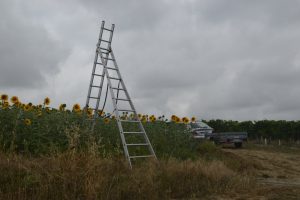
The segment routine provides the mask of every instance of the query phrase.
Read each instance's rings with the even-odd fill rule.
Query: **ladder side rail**
[[[103,20],[102,22],[99,34],[98,41],[96,49],[94,61],[91,77],[88,91],[86,103],[86,109],[88,108],[89,104],[90,98],[89,98],[91,94],[92,86],[94,78],[94,76],[97,64],[98,56],[98,48],[100,45],[100,41],[102,37],[103,33],[104,23],[105,23]]]
[[[98,92],[96,104],[94,110],[94,119],[96,119],[98,115],[98,111],[100,102],[100,99],[102,92],[104,82],[105,72],[105,70],[103,66],[102,73],[102,75],[100,85],[100,87]],[[106,62],[104,58],[105,63],[104,64],[102,57],[103,59],[103,56],[100,50],[99,54],[102,61],[104,67],[105,65],[106,67],[107,62],[106,64],[107,60],[106,59]],[[107,54],[106,57],[108,56]]]
[[[100,99],[102,91],[104,81],[104,77],[106,72],[105,67],[107,66],[109,55],[109,53],[106,53],[104,57],[103,55],[100,48],[102,38],[102,34],[100,39],[99,37],[98,50],[99,50],[98,53],[100,55],[102,66],[103,66],[102,75],[100,86],[101,87],[98,92],[98,97],[94,111],[94,118],[95,120],[98,115],[98,110],[100,102]],[[111,48],[111,44],[114,30],[114,24],[112,24],[112,28],[110,32],[110,33],[108,46],[109,52]],[[103,23],[102,31],[103,33],[104,25],[103,21],[101,22]]]
[[[119,113],[116,102],[114,101],[115,97],[112,87],[112,85],[111,80],[107,77],[109,76],[108,71],[105,67],[105,76],[106,76],[109,87],[112,100],[114,108],[117,121],[117,123],[120,133],[120,135],[122,142],[125,155],[126,158],[129,163],[130,168],[132,168],[131,160],[130,159],[128,150],[127,145],[124,134],[123,128],[121,124],[120,119]]]
[[[126,87],[120,73],[113,51],[111,49],[111,54],[114,64],[115,68],[117,69],[117,73],[120,79],[122,87],[123,87],[125,93],[127,98],[128,98],[130,106],[133,111],[135,115],[136,120],[140,121],[139,122],[139,126],[140,128],[144,133],[143,135],[145,140],[148,144],[148,148],[152,155],[157,159],[156,155],[154,151],[150,141],[142,124],[139,118],[138,117],[136,110],[132,102]]]

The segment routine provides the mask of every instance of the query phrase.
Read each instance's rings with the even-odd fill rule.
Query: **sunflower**
[[[60,104],[59,109],[59,111],[65,111],[66,105],[67,104]]]
[[[176,122],[177,116],[176,115],[172,115],[171,118],[172,121],[175,122]]]
[[[25,119],[24,122],[27,126],[30,126],[31,124],[31,120],[29,119]]]
[[[47,108],[45,109],[48,114],[51,112],[50,108],[49,107],[45,107]]]
[[[81,110],[80,105],[78,104],[74,104],[73,107],[73,111],[76,112],[80,112]]]
[[[193,116],[191,119],[192,122],[195,122],[196,120],[195,116],[194,118]]]
[[[7,101],[8,99],[8,95],[4,94],[1,95],[1,100],[3,101]]]
[[[25,110],[23,111],[29,111],[31,108],[30,104],[26,104],[28,105],[25,105],[23,109]]]
[[[109,118],[105,118],[104,121],[105,124],[107,124],[111,121],[110,120]]]
[[[147,118],[143,116],[141,120],[143,123],[147,122]]]
[[[48,97],[47,96],[44,100],[44,105],[49,105],[50,103],[50,98]]]
[[[187,117],[183,117],[182,119],[182,123],[183,121],[186,125],[187,124],[189,123],[189,119]]]
[[[175,121],[176,123],[180,123],[181,121],[179,117],[176,117]]]
[[[93,114],[93,110],[89,108],[87,110],[87,114],[88,116],[92,116]]]
[[[105,112],[101,110],[99,110],[98,113],[99,116],[104,116],[105,114]]]
[[[9,102],[5,101],[4,101],[2,106],[4,110],[5,109],[9,107]]]
[[[12,96],[11,99],[10,99],[13,104],[15,104],[19,103],[19,100],[17,96]]]
[[[154,116],[150,117],[150,121],[153,122],[157,121],[156,120],[156,118],[157,117]]]

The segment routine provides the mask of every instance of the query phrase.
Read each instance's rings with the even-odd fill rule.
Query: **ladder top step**
[[[103,28],[104,30],[108,31],[113,32],[111,29]]]
[[[134,144],[125,144],[128,146],[146,146],[150,144],[147,143],[138,143]]]
[[[154,157],[154,155],[143,155],[141,156],[129,156],[130,160],[132,158],[141,158]]]

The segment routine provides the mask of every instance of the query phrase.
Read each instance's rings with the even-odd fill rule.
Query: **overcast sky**
[[[108,1],[94,0],[0,0],[0,93],[19,96],[22,102],[41,103],[46,95],[52,99],[51,105],[55,107],[61,103],[66,103],[70,106],[76,103],[85,104],[88,87],[99,29],[102,20],[106,20],[108,26],[112,23],[116,24],[112,46],[126,85],[138,112],[150,114],[176,114],[182,116],[196,116],[203,119],[223,119],[246,120],[273,119],[300,120],[300,1],[296,0],[151,0],[112,0]]]

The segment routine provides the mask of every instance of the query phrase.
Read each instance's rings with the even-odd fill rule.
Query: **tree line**
[[[244,121],[238,122],[240,121],[226,120],[217,119],[215,120],[202,120],[214,129],[214,132],[221,132],[240,131],[244,131],[248,132],[248,137],[251,139],[257,139],[262,137],[267,138],[275,139],[290,140],[300,140],[300,121],[273,120],[248,121]]]

